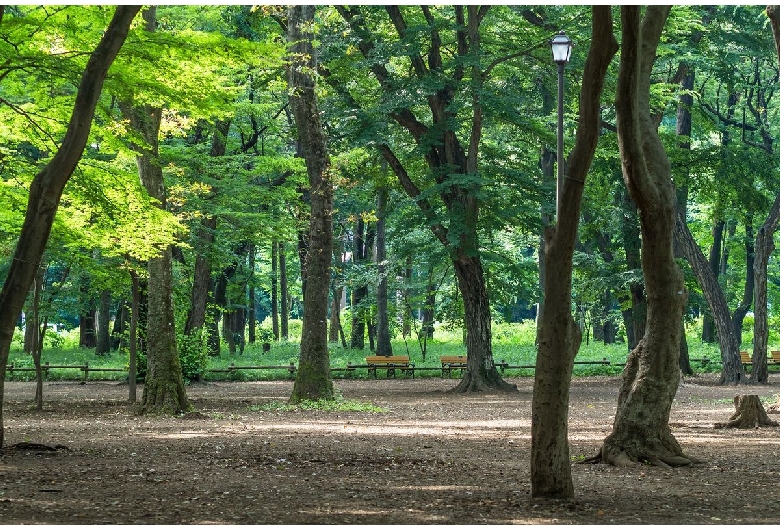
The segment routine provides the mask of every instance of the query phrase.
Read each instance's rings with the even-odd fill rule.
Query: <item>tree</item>
[[[139,10],[140,6],[119,6],[101,39],[90,56],[81,78],[67,130],[55,155],[35,177],[30,189],[25,218],[11,265],[0,293],[0,306],[3,310],[0,314],[0,447],[3,447],[4,433],[2,410],[2,399],[7,362],[15,325],[36,273],[47,242],[63,190],[79,161],[86,145],[92,120],[107,72],[122,46],[128,34],[131,22]]]
[[[671,178],[671,166],[651,115],[650,98],[651,75],[658,45],[670,7],[648,6],[642,18],[640,6],[621,6],[622,37],[616,101],[618,139],[625,183],[639,210],[643,244],[642,263],[648,302],[647,326],[644,337],[627,358],[612,432],[605,440],[601,450],[601,458],[606,464],[623,465],[644,461],[659,465],[683,465],[691,463],[692,459],[685,456],[669,426],[669,415],[679,382],[678,360],[681,328],[680,324],[687,297],[682,274],[674,259],[673,234],[675,220],[676,194]]]
[[[574,149],[566,161],[566,177],[561,193],[560,213],[555,226],[549,227],[545,236],[545,297],[537,335],[539,343],[535,373],[532,409],[532,443],[531,470],[532,496],[569,498],[575,494],[571,477],[568,438],[568,413],[569,391],[574,359],[581,343],[581,332],[571,313],[572,262],[585,180],[595,152],[601,127],[601,114],[600,101],[607,69],[618,47],[613,35],[611,9],[608,5],[593,7],[593,29],[590,46],[583,76],[578,131]],[[558,163],[563,163],[563,153],[558,153]]]
[[[147,368],[141,406],[144,413],[158,413],[177,414],[189,410],[190,406],[186,393],[177,349],[174,311],[173,307],[172,250],[169,244],[159,255],[148,259],[148,274]],[[133,130],[139,137],[134,146],[140,179],[150,196],[158,200],[161,209],[165,209],[166,195],[162,169],[159,159],[159,134],[163,108],[148,104],[121,103],[121,107]],[[153,32],[156,26],[156,7],[152,6],[143,11],[146,31]]]
[[[505,382],[496,369],[492,353],[492,341],[490,305],[480,248],[479,223],[484,177],[478,169],[479,151],[483,132],[485,84],[492,70],[511,57],[498,57],[490,64],[483,64],[482,24],[491,6],[458,6],[432,9],[429,5],[416,9],[386,5],[386,18],[368,8],[337,6],[337,10],[356,38],[359,52],[366,60],[380,92],[376,99],[391,102],[378,110],[408,137],[395,146],[385,131],[379,133],[375,144],[404,191],[417,203],[434,235],[446,248],[454,268],[464,305],[468,370],[454,391],[516,391],[515,386]],[[381,53],[387,49],[400,51],[398,59],[408,66],[411,78],[404,78],[389,58]],[[421,161],[427,170],[425,189],[421,188],[412,176]],[[410,139],[424,161],[399,156]],[[395,36],[387,36],[388,43],[374,24],[386,25],[388,19]],[[376,128],[369,123],[371,113],[363,113],[363,124],[369,132]],[[355,95],[344,94],[354,107],[362,108]]]
[[[755,283],[754,292],[755,299],[754,306],[754,346],[752,358],[754,371],[751,377],[751,382],[766,383],[768,379],[768,372],[766,364],[768,337],[767,290],[767,270],[769,258],[774,250],[774,235],[780,221],[780,192],[776,196],[766,220],[759,229],[756,238],[754,268],[754,279]],[[780,61],[780,6],[768,6],[766,10],[772,29],[778,61]]]
[[[376,355],[392,356],[392,350],[388,306],[388,270],[386,258],[386,232],[385,227],[386,221],[388,189],[381,185],[377,191],[377,212],[376,243],[377,247],[376,256],[378,278],[377,293],[377,338]]]
[[[309,179],[311,207],[304,298],[305,305],[299,362],[290,402],[297,403],[303,400],[330,400],[334,398],[329,362],[327,327],[328,296],[330,283],[330,266],[332,254],[332,240],[333,176],[321,122],[315,89],[314,75],[317,69],[317,59],[313,41],[314,6],[310,5],[288,6],[288,40],[290,44],[290,64],[288,70],[288,81],[290,89],[290,103],[293,111]]]

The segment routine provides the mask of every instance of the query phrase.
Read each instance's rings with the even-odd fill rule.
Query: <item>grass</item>
[[[345,400],[341,397],[334,400],[305,400],[296,404],[290,404],[278,401],[273,401],[265,404],[248,406],[248,410],[251,412],[263,411],[268,412],[286,412],[304,410],[313,410],[331,412],[366,412],[377,413],[388,412],[388,409],[377,406],[371,403],[352,400]]]
[[[288,366],[292,363],[297,365],[299,353],[299,336],[287,341],[273,342],[269,352],[263,352],[261,344],[247,344],[243,354],[228,354],[226,345],[221,356],[209,358],[205,379],[227,381],[292,379],[288,369],[240,370],[228,372],[215,372],[211,370],[227,370],[231,364],[238,366]],[[112,352],[103,356],[96,356],[93,349],[78,348],[78,329],[58,336],[43,351],[42,362],[54,365],[87,365],[91,368],[128,368],[127,352]],[[534,365],[536,356],[535,329],[533,321],[513,324],[493,324],[493,356],[496,362],[506,362],[512,365]],[[451,329],[437,328],[433,339],[427,341],[425,353],[417,339],[397,339],[392,342],[394,354],[408,355],[417,367],[440,368],[439,357],[445,355],[464,355],[463,335],[460,329]],[[575,361],[588,361],[609,360],[610,366],[574,364],[574,376],[603,375],[616,375],[621,373],[628,352],[625,344],[608,345],[592,341],[583,341]],[[717,344],[704,344],[699,341],[694,330],[689,330],[689,355],[693,369],[699,372],[720,372],[720,352]],[[363,350],[354,350],[330,344],[330,363],[333,368],[365,364],[365,357],[372,354],[367,347]],[[14,340],[8,363],[16,367],[33,368],[32,357],[21,350],[21,340]],[[81,380],[84,374],[77,368],[48,370],[46,380]],[[125,372],[90,372],[88,379],[126,380]],[[14,372],[7,373],[7,380],[34,380],[34,371]],[[533,377],[533,369],[506,369],[503,375],[513,377]],[[343,371],[334,371],[333,377],[367,377],[366,370],[360,369],[349,375]],[[415,377],[440,377],[440,371],[431,369],[417,372]],[[707,359],[711,361],[703,365],[698,359]],[[747,343],[742,349],[751,349]]]

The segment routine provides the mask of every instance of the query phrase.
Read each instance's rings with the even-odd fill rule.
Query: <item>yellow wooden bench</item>
[[[440,356],[441,367],[442,373],[442,377],[451,377],[452,370],[461,370],[461,372],[467,368],[467,356]]]
[[[748,351],[740,351],[740,359],[743,366],[743,370],[746,370],[748,366],[752,366],[752,360],[750,356],[747,352]]]
[[[409,356],[369,356],[365,358],[368,369],[368,374],[377,378],[377,368],[387,369],[387,377],[396,377],[396,369],[400,370],[403,375],[414,377],[414,363],[410,361]]]
[[[772,364],[780,364],[780,351],[776,350],[774,350],[770,352],[771,358],[770,356],[769,362]]]

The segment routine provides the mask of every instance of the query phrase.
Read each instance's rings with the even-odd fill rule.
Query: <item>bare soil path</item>
[[[292,381],[195,384],[187,389],[196,412],[178,418],[136,416],[126,402],[128,386],[115,383],[47,383],[44,388],[45,406],[41,413],[30,410],[34,395],[34,383],[6,382],[6,451],[0,458],[0,524],[44,523],[53,524],[273,524],[514,524],[774,524],[780,522],[780,514],[774,505],[780,474],[780,427],[743,430],[713,428],[733,414],[732,396],[749,393],[771,398],[780,392],[780,383],[756,387],[719,387],[712,376],[700,376],[682,383],[672,413],[673,431],[686,451],[705,462],[688,468],[666,469],[644,466],[627,469],[598,465],[573,465],[576,499],[546,503],[530,498],[529,477],[531,378],[509,378],[521,391],[515,395],[455,395],[444,393],[455,385],[455,379],[337,380],[336,386],[345,399],[371,402],[388,410],[380,413],[307,411],[273,412],[256,410],[260,404],[288,399]],[[593,455],[611,428],[619,379],[611,377],[576,378],[572,385],[570,431],[573,461]],[[27,442],[61,447],[55,451],[11,446]]]

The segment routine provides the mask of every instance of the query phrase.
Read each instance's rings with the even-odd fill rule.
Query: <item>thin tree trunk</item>
[[[737,343],[741,349],[742,337],[742,331],[744,319],[753,303],[755,275],[754,271],[755,253],[755,239],[753,233],[752,214],[745,215],[745,237],[744,242],[746,257],[745,282],[742,300],[733,313],[731,323]]]
[[[721,286],[698,245],[695,241],[684,219],[678,214],[675,226],[675,238],[681,249],[683,254],[691,266],[709,306],[718,334],[722,362],[721,383],[735,384],[745,382],[745,376],[740,359],[739,351],[740,345],[734,333],[726,299]]]
[[[286,257],[286,243],[283,241],[279,241],[279,280],[280,286],[279,290],[280,304],[280,326],[281,338],[285,340],[289,339],[289,317],[290,311],[289,306],[290,298],[288,286],[287,266]]]
[[[718,219],[713,223],[712,233],[713,239],[713,244],[711,248],[708,261],[711,269],[717,280],[720,271],[723,237],[725,225],[725,221]],[[715,342],[715,321],[711,314],[705,314],[702,327],[702,342],[707,343]]]
[[[596,150],[601,123],[600,104],[607,69],[617,49],[610,6],[593,6],[592,11],[593,39],[586,60],[580,100],[579,125],[574,149],[569,157],[562,189],[558,222],[547,229],[544,261],[546,272],[544,303],[537,334],[539,343],[535,369],[531,424],[531,497],[570,498],[574,495],[568,439],[568,421],[569,393],[574,360],[581,342],[581,332],[571,313],[572,262],[585,180]],[[558,153],[558,163],[564,163],[563,153]]]
[[[98,44],[88,60],[77,91],[72,114],[65,134],[59,148],[52,159],[35,177],[31,183],[25,217],[15,251],[0,294],[0,355],[0,449],[4,442],[4,431],[2,401],[7,363],[15,325],[31,286],[47,242],[64,187],[79,162],[88,138],[94,113],[107,71],[125,41],[131,23],[141,6],[118,6],[112,19]]]
[[[755,294],[754,313],[754,344],[752,356],[752,371],[750,379],[751,383],[764,384],[768,382],[767,356],[769,331],[768,318],[767,289],[767,271],[769,259],[774,250],[774,234],[780,222],[780,193],[776,198],[765,222],[759,229],[755,244],[754,277],[755,286],[753,290]]]
[[[271,309],[272,331],[274,341],[278,341],[280,337],[279,320],[279,243],[275,239],[271,244]]]
[[[131,285],[131,316],[129,328],[129,373],[128,377],[129,385],[129,402],[134,405],[137,400],[137,354],[138,346],[137,333],[139,318],[140,294],[140,284],[138,275],[135,270],[130,269]]]
[[[101,291],[99,307],[97,313],[96,346],[96,355],[102,355],[109,353],[111,349],[110,336],[110,316],[111,290],[105,289]]]
[[[315,9],[313,5],[288,6],[288,38],[291,50],[291,63],[288,69],[288,79],[290,90],[290,99],[306,164],[310,189],[311,209],[308,238],[309,242],[309,251],[306,257],[306,270],[304,298],[306,306],[304,313],[299,362],[290,402],[297,403],[303,400],[331,400],[335,397],[330,372],[327,329],[328,300],[333,241],[332,220],[333,198],[334,191],[330,173],[330,164],[315,91],[315,81],[310,72],[316,72],[317,59],[313,43],[313,27]]]
[[[377,192],[377,197],[376,258],[378,272],[377,303],[377,336],[376,355],[392,356],[392,350],[389,321],[388,306],[388,289],[385,236],[385,226],[388,189],[382,186]]]

